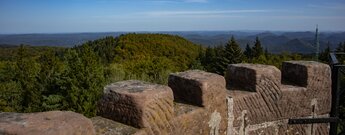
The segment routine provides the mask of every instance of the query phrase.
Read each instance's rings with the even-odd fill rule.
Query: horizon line
[[[26,32],[20,33],[0,33],[0,35],[20,35],[39,34],[80,34],[86,34],[105,33],[150,33],[169,32],[315,32],[315,30],[159,30],[153,31],[147,30],[143,30],[133,31],[129,30],[127,31],[97,31],[91,32],[93,31],[87,32],[88,31],[82,32],[84,31],[76,32],[30,32],[24,33]],[[325,33],[332,32],[336,32],[334,33],[341,32],[345,32],[345,30],[324,30],[321,32],[318,33],[322,33],[327,32]]]

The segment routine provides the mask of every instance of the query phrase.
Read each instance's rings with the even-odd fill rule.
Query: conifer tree
[[[261,55],[263,55],[264,51],[260,41],[258,37],[256,37],[256,40],[254,45],[252,49],[253,53],[253,57],[256,57],[257,58]]]
[[[66,80],[64,85],[67,92],[67,100],[69,103],[69,109],[76,112],[82,113],[86,116],[90,117],[96,115],[96,104],[101,95],[103,86],[105,85],[104,70],[102,67],[100,60],[97,56],[89,46],[84,46],[78,50],[69,50],[65,56],[66,62],[68,68],[65,76]]]
[[[216,73],[220,75],[224,75],[224,72],[227,67],[228,63],[229,63],[228,59],[225,58],[225,51],[224,46],[220,45],[214,48],[215,55],[214,62],[214,67],[213,67],[215,71],[214,73]]]
[[[202,62],[205,56],[204,52],[204,48],[200,45],[199,44],[198,53],[198,58],[197,56],[196,60],[192,61],[190,68],[192,69],[196,69],[203,70],[204,68],[202,65],[203,62]]]
[[[242,62],[244,57],[243,58],[243,53],[241,49],[235,40],[236,39],[232,36],[230,40],[227,43],[225,47],[225,51],[224,55],[227,62],[229,64],[241,63]]]
[[[60,85],[63,80],[61,76],[64,70],[64,66],[62,61],[57,57],[56,52],[55,53],[52,49],[46,51],[39,57],[39,61],[41,69],[38,80],[40,86],[36,86],[41,89],[43,98],[42,105],[42,107],[44,111],[58,110],[66,109],[65,107],[67,106],[67,102],[64,102],[66,93],[65,91],[61,90]]]
[[[264,53],[265,57],[268,57],[269,53],[267,48],[266,47]]]
[[[227,43],[225,47],[225,49],[223,46],[219,46],[215,48],[215,52],[216,56],[215,60],[216,62],[215,66],[215,70],[217,74],[224,75],[228,65],[231,64],[240,63],[243,61],[244,57],[243,53],[241,49],[235,40],[234,36],[233,38],[232,36],[231,38]]]
[[[344,47],[345,49],[345,46],[340,42],[337,47],[336,50],[338,52],[344,52],[345,51]],[[345,44],[345,43],[344,42],[344,44]]]
[[[321,53],[319,57],[320,60],[324,62],[328,62],[329,60],[330,47],[330,43],[328,41],[327,45],[327,49],[326,47],[325,50],[322,52]]]
[[[41,106],[40,108],[42,98],[40,88],[36,87],[38,84],[37,80],[40,69],[39,64],[31,57],[29,57],[27,50],[25,46],[21,45],[18,51],[16,58],[15,74],[14,81],[18,82],[20,85],[23,93],[23,97],[22,104],[24,113],[25,112],[34,112],[41,111]]]
[[[244,53],[244,55],[245,55],[247,59],[251,59],[253,54],[252,53],[252,49],[249,45],[249,43],[247,43]]]
[[[204,57],[202,61],[202,65],[203,65],[206,71],[215,73],[217,71],[215,70],[216,64],[216,58],[215,49],[210,47],[211,46],[207,47],[205,53]]]

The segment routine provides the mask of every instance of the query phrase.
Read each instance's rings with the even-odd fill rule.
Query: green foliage
[[[303,59],[301,55],[297,54],[292,54],[285,52],[281,53],[283,54],[269,54],[261,55],[258,57],[253,58],[250,62],[251,63],[261,64],[272,65],[276,66],[279,69],[281,69],[282,64],[284,61],[297,60],[301,60]]]
[[[231,38],[228,42],[225,47],[224,58],[227,62],[228,64],[232,64],[241,63],[243,61],[244,57],[243,53],[241,49],[235,40],[234,37],[231,37]]]
[[[40,88],[36,87],[38,84],[37,80],[39,73],[40,69],[39,65],[35,60],[34,58],[28,56],[28,52],[24,46],[21,46],[18,51],[16,57],[14,71],[13,71],[15,74],[13,80],[19,83],[21,87],[23,94],[23,102],[22,104],[25,109],[24,111],[27,112],[34,112],[41,111],[40,105],[41,101],[41,93]]]
[[[212,48],[208,47],[205,52],[205,55],[201,60],[202,67],[204,67],[206,71],[216,73],[222,75],[224,75],[227,68],[228,64],[232,64],[239,63],[243,62],[245,57],[241,49],[233,36],[231,38],[227,43],[225,47],[222,46],[222,45]]]
[[[92,48],[88,46],[83,46],[78,50],[68,50],[65,55],[65,61],[68,68],[64,75],[65,80],[64,84],[67,95],[67,100],[69,103],[69,110],[75,111],[81,113],[82,113],[86,116],[94,116],[96,113],[96,101],[100,98],[102,91],[102,87],[105,85],[104,70],[97,55],[93,52]]]
[[[176,71],[181,71],[185,70],[189,68],[190,64],[194,62],[198,56],[198,46],[187,40],[178,36],[175,36],[163,34],[126,34],[128,35],[123,35],[118,38],[117,44],[115,47],[115,53],[117,54],[114,62],[118,63],[122,63],[125,61],[137,61],[154,58],[155,57],[164,57],[170,60],[170,65],[171,65],[170,69],[174,69]]]
[[[35,57],[39,56],[43,53],[50,50],[54,50],[54,52],[61,53],[66,49],[61,47],[56,47],[40,46],[36,46],[20,45],[25,48],[26,51],[26,55],[29,57]],[[16,57],[15,53],[16,54],[17,54],[19,49],[20,49],[20,46],[0,46],[0,61],[14,61]]]
[[[294,60],[298,60],[307,59],[298,54],[291,54],[287,53],[277,54],[271,54],[267,52],[269,51],[264,51],[260,42],[258,38],[256,38],[256,40],[255,45],[251,48],[249,44],[247,44],[247,45],[244,52],[242,54],[242,50],[239,47],[234,37],[232,37],[226,45],[226,47],[221,46],[217,46],[213,48],[210,47],[206,48],[205,54],[201,61],[202,66],[203,66],[206,71],[216,73],[222,75],[223,75],[227,68],[228,64],[240,63],[242,62],[262,64],[273,65],[277,67],[277,68],[281,68],[281,65],[283,61]]]
[[[22,110],[22,105],[21,107],[22,102],[22,98],[23,94],[21,89],[20,84],[14,81],[10,81],[6,82],[1,82],[0,85],[0,112],[17,112]]]
[[[204,68],[202,64],[203,60],[204,56],[205,58],[205,53],[204,48],[200,45],[198,50],[198,54],[199,54],[195,61],[193,61],[189,67],[191,68],[189,69],[193,69],[204,70]]]
[[[251,59],[253,58],[253,54],[252,49],[249,45],[250,44],[247,44],[245,49],[244,54],[246,57],[246,58]]]
[[[162,34],[127,34],[116,37],[106,37],[102,39],[87,42],[79,46],[73,48],[41,47],[22,46],[18,47],[6,46],[0,48],[0,111],[32,112],[56,110],[70,110],[82,113],[86,116],[91,117],[96,114],[96,104],[102,92],[105,85],[112,82],[131,79],[136,79],[163,84],[167,84],[168,73],[186,70],[192,68],[201,69],[201,59],[203,55],[204,48],[196,45],[178,36]]]
[[[81,49],[86,46],[87,46],[91,47],[94,52],[99,56],[103,64],[107,64],[113,62],[114,59],[117,54],[116,50],[116,46],[118,41],[118,39],[113,37],[105,37],[105,38],[93,41],[86,42],[86,43],[80,46],[75,47],[76,50]]]
[[[173,62],[169,59],[164,57],[157,57],[149,58],[151,57],[146,57],[146,58],[139,61],[133,60],[124,62],[123,64],[126,71],[131,74],[134,79],[144,80],[146,81],[158,83],[163,84],[167,84],[168,75],[173,71],[177,71],[176,70],[171,64]]]
[[[111,64],[105,68],[105,70],[106,78],[110,78],[107,80],[106,79],[107,83],[116,82],[124,80],[128,80],[125,78],[129,75],[128,74],[124,69],[123,65],[122,64],[118,64],[115,63]]]
[[[211,72],[215,73],[216,71],[216,56],[215,49],[210,47],[207,47],[205,51],[205,55],[203,55],[201,59],[201,63],[205,70]]]
[[[215,72],[213,73],[216,73],[220,75],[224,75],[224,73],[227,67],[228,63],[228,59],[225,58],[225,50],[223,46],[221,45],[219,46],[218,46],[214,48],[215,50],[215,55],[214,64],[212,65],[216,66],[213,68],[215,68]]]
[[[257,58],[264,54],[264,51],[260,41],[258,37],[256,37],[256,40],[254,45],[252,49],[252,56]]]
[[[323,62],[328,63],[330,59],[329,58],[330,56],[329,55],[331,51],[330,47],[330,43],[328,41],[327,47],[324,51],[320,53],[319,58],[319,60]]]
[[[191,68],[196,68],[200,69],[202,68],[200,63],[199,54],[203,51],[201,47],[194,44],[189,41],[177,36],[162,34],[137,34],[133,33],[131,34],[122,35],[116,38],[108,37],[90,42],[85,43],[81,46],[76,47],[77,50],[85,46],[90,46],[95,53],[100,57],[103,64],[108,65],[117,64],[117,69],[115,70],[122,70],[123,74],[121,78],[126,79],[138,79],[163,84],[167,84],[167,77],[170,72],[182,71]],[[109,74],[118,74],[110,72],[117,72],[110,68],[106,68],[106,72]],[[112,77],[116,80],[120,77]],[[124,69],[118,69],[120,67]]]
[[[58,110],[64,110],[67,106],[68,104],[64,96],[62,95],[55,95],[54,94],[47,96],[43,96],[43,101],[42,106],[45,111]]]
[[[38,58],[38,62],[40,63],[40,68],[41,70],[39,76],[39,82],[41,87],[41,91],[45,93],[44,94],[48,95],[51,94],[61,93],[60,89],[59,87],[62,81],[63,81],[61,76],[62,76],[63,73],[66,72],[66,66],[57,53],[52,50],[49,50],[45,52]]]
[[[26,46],[21,46],[15,50],[16,54],[13,58],[13,62],[6,62],[7,67],[0,63],[0,72],[2,76],[0,78],[2,84],[0,88],[1,94],[0,96],[4,96],[0,102],[0,109],[4,111],[31,112],[55,110],[74,110],[78,112],[83,113],[87,116],[91,116],[95,115],[95,104],[104,84],[104,74],[98,61],[98,57],[94,54],[92,50],[85,46],[83,50],[79,50],[79,55],[76,50],[70,49],[65,55],[65,57],[72,56],[64,61],[60,58],[61,54],[53,48],[44,50],[44,52],[34,55],[29,52]],[[74,52],[75,55],[72,55],[68,52]]]
[[[338,52],[345,52],[345,41],[344,44],[340,42],[337,47],[336,50]]]

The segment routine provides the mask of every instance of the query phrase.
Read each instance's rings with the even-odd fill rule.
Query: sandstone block
[[[269,92],[276,94],[280,94],[279,90],[281,85],[281,71],[274,66],[257,64],[229,64],[228,67],[226,74],[227,86],[229,88],[236,88],[244,90],[249,91],[264,93],[267,88],[271,90]]]
[[[169,77],[168,85],[172,88],[174,95],[175,100],[178,101],[198,106],[207,107],[209,107],[216,104],[213,104],[219,101],[223,101],[225,102],[226,91],[225,84],[225,78],[219,75],[198,70],[191,70],[189,71],[171,74]]]
[[[50,111],[52,112],[28,113],[0,113],[0,135],[11,135],[94,135],[95,131],[92,122],[87,118],[80,114],[72,112]]]
[[[312,87],[316,85],[325,82],[331,83],[330,77],[331,73],[330,67],[326,64],[321,63],[313,61],[287,61],[282,63],[282,76],[285,81],[304,87]]]
[[[199,106],[199,108],[187,113],[180,115],[173,120],[173,125],[174,130],[170,134],[200,134],[204,135],[209,134],[221,134],[225,133],[226,129],[226,121],[227,123],[226,114],[226,94],[225,81],[224,77],[219,75],[198,70],[191,70],[189,71],[171,74],[169,77],[168,85],[171,87],[174,93],[175,101],[180,102],[191,105]]]
[[[168,122],[172,117],[174,113],[173,108],[173,96],[172,91],[169,87],[161,85],[153,84],[140,81],[130,80],[128,81],[124,81],[111,84],[105,87],[103,96],[102,97],[98,104],[98,114],[103,117],[120,122],[126,124],[139,128],[164,129]]]
[[[282,103],[286,107],[291,105],[299,108],[294,109],[298,114],[304,112],[310,112],[315,111],[312,113],[319,114],[325,114],[330,111],[331,103],[331,71],[330,67],[326,64],[321,63],[313,61],[285,61],[282,66],[282,77],[284,82],[291,83],[293,85],[297,85],[306,89],[307,90],[301,91],[295,91],[283,89],[284,93],[284,99]],[[286,108],[287,110],[290,108]]]
[[[101,117],[97,116],[92,118],[91,117],[91,122],[92,121],[97,135],[130,135],[134,134],[140,130],[138,129],[133,127],[117,122]]]
[[[227,75],[226,77],[228,86],[230,86],[229,96],[230,104],[228,104],[229,116],[229,133],[258,134],[298,134],[296,133],[305,134],[313,133],[320,134],[328,134],[327,124],[323,124],[311,126],[307,125],[299,126],[301,125],[288,125],[287,122],[289,118],[304,117],[327,117],[326,115],[330,112],[331,84],[330,69],[328,65],[316,62],[306,61],[289,61],[283,63],[282,75],[279,75],[280,71],[274,67],[262,65],[244,64],[237,64],[229,65]],[[281,84],[281,78],[283,78],[283,84]]]

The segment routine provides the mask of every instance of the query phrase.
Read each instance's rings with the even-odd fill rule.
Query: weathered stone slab
[[[258,134],[267,135],[328,135],[328,124],[308,124],[290,125],[286,123],[287,119],[283,120],[275,121],[271,122],[267,122],[255,125],[248,125],[245,129],[244,133],[246,134],[244,135],[260,135]]]
[[[287,61],[282,63],[282,76],[284,80],[300,86],[307,87],[316,87],[326,85],[323,83],[331,83],[330,79],[331,71],[329,65],[313,61]]]
[[[304,61],[290,61],[284,63],[283,66],[282,76],[284,84],[281,84],[280,77],[280,71],[277,69],[269,66],[248,64],[239,64],[229,65],[227,77],[227,83],[230,88],[228,101],[232,101],[228,106],[228,124],[229,122],[228,134],[232,135],[237,134],[322,134],[328,133],[328,124],[300,125],[290,125],[286,123],[289,118],[304,117],[322,117],[326,115],[330,112],[331,90],[330,69],[328,65],[316,62]],[[245,86],[247,82],[249,86]]]
[[[175,117],[177,117],[181,115],[185,114],[189,112],[191,112],[197,109],[199,109],[202,107],[199,107],[187,104],[180,103],[176,103],[175,101],[174,105]]]
[[[3,135],[94,135],[95,131],[92,122],[87,118],[82,115],[77,113],[72,112],[50,111],[52,112],[30,113],[0,113],[0,134]]]
[[[232,114],[234,118],[231,125],[238,126],[242,124],[240,120],[243,114],[247,116],[245,117],[251,120],[246,123],[248,124],[255,124],[276,119],[281,117],[282,113],[277,103],[281,99],[282,95],[281,88],[281,75],[280,70],[273,66],[257,64],[230,64],[226,73],[227,86],[230,90],[229,94],[233,103],[232,106],[233,110]]]
[[[198,70],[190,70],[190,71],[175,73],[170,75],[169,78],[168,85],[172,88],[174,95],[175,101],[178,101],[198,106],[206,107],[207,108],[216,104],[213,103],[220,101],[225,101],[225,94],[226,90],[225,85],[225,78],[219,75]]]
[[[133,127],[117,122],[101,117],[98,116],[96,117],[91,118],[91,120],[94,126],[96,133],[96,135],[131,135],[139,131],[139,129]]]
[[[294,106],[298,106],[304,107],[302,106],[310,107],[308,111],[312,110],[311,106],[311,102],[315,102],[312,104],[317,104],[317,107],[315,109],[315,113],[320,114],[324,114],[330,111],[331,103],[331,70],[329,65],[317,62],[311,61],[285,61],[282,66],[282,77],[284,82],[288,82],[292,84],[292,85],[296,85],[301,86],[307,89],[303,91],[293,91],[286,89],[287,88],[282,89],[284,93],[284,100],[290,100],[291,104],[297,104]],[[297,102],[299,98],[300,103]],[[287,98],[287,96],[290,97],[292,98]],[[298,109],[299,110],[303,112],[302,110]]]
[[[230,89],[234,88],[241,89],[248,91],[250,91],[264,93],[262,86],[263,87],[270,87],[273,91],[269,91],[276,94],[280,94],[280,91],[274,91],[280,89],[281,79],[281,71],[274,66],[257,64],[230,64],[228,66],[226,74],[227,88]]]
[[[181,115],[174,119],[173,125],[175,125],[173,134],[223,134],[226,130],[226,94],[225,81],[224,77],[219,75],[198,70],[192,70],[184,72],[176,73],[170,75],[168,84],[172,89],[174,93],[175,101],[198,106],[203,108]],[[178,122],[181,121],[181,124]]]
[[[161,85],[153,84],[140,81],[130,80],[129,81],[125,81],[114,83],[105,87],[103,96],[99,102],[98,113],[101,116],[113,120],[127,124],[139,128],[148,128],[151,133],[152,130],[152,134],[161,134],[160,129],[166,130],[169,125],[169,120],[173,117],[174,113],[173,106],[173,96],[172,91],[169,87]]]

